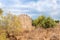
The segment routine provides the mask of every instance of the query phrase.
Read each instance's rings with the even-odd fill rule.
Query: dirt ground
[[[19,35],[15,35],[15,37],[11,37],[10,40],[56,40],[60,40],[60,24],[59,24],[56,26],[58,27],[45,29],[41,28],[37,28],[30,31],[27,30],[18,34]],[[14,38],[15,38],[16,39],[14,39]]]

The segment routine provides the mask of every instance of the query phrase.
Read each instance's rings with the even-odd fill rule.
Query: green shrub
[[[45,20],[45,16],[39,16],[38,18],[32,21],[32,23],[35,27],[36,26],[42,23],[43,20]]]
[[[55,22],[51,17],[39,16],[37,19],[33,20],[33,25],[37,27],[41,27],[46,28],[54,27],[55,23]]]
[[[55,23],[55,21],[51,18],[50,17],[46,18],[43,22],[42,20],[42,27],[47,28],[54,27]]]
[[[60,21],[59,20],[55,20],[56,23],[59,23]]]

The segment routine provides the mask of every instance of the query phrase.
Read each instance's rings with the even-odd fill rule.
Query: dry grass
[[[44,28],[39,28],[35,29],[33,28],[34,29],[29,31],[27,30],[26,30],[22,32],[21,32],[17,35],[15,36],[17,40],[60,40],[60,24],[58,24],[57,27],[53,28],[43,29]]]

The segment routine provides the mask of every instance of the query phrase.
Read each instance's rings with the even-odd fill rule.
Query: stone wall
[[[30,18],[31,17],[25,14],[21,14],[20,16],[19,14],[19,19],[21,23],[22,27],[22,28],[27,29],[31,29],[32,25],[32,19]]]

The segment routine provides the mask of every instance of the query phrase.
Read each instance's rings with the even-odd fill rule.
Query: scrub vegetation
[[[13,15],[14,14],[8,13],[6,15],[3,15],[3,10],[2,9],[0,9],[0,40],[47,40],[48,39],[48,40],[60,40],[60,38],[59,37],[60,37],[59,33],[60,34],[59,30],[60,30],[60,21],[59,20],[55,20],[52,18],[50,17],[43,16],[43,15],[38,17],[39,17],[33,20],[31,19],[32,20],[32,29],[31,30],[24,30],[24,29],[22,29],[21,22],[20,22],[21,20],[20,21],[17,15]],[[23,33],[22,30],[24,30]],[[54,35],[53,35],[54,32]],[[41,28],[41,27],[43,27]],[[27,21],[27,20],[26,20]],[[58,25],[57,24],[58,24]],[[58,34],[58,35],[57,34]],[[59,36],[58,35],[59,35]]]

